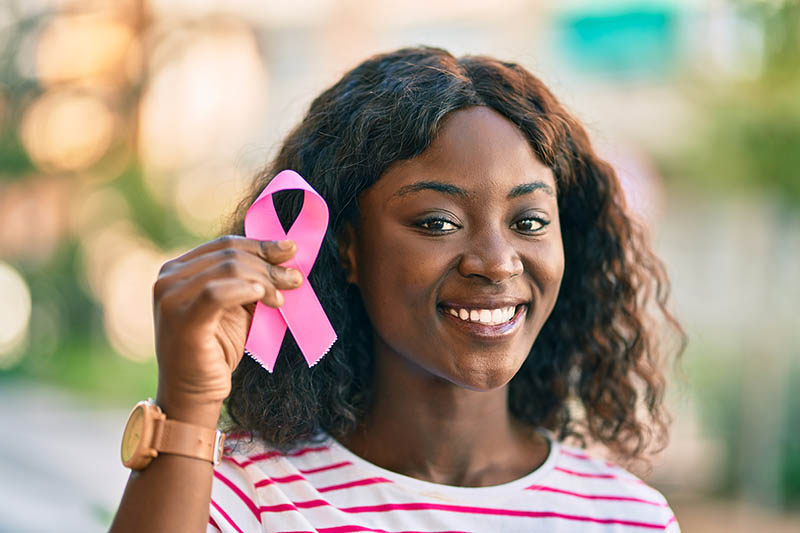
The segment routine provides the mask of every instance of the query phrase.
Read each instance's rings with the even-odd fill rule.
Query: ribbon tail
[[[286,323],[278,310],[258,301],[245,346],[246,352],[263,367],[272,374],[286,330]]]
[[[286,303],[280,309],[285,321],[304,357],[309,367],[315,365],[330,349],[336,340],[337,336],[314,291],[310,284],[305,283],[298,288],[282,292]]]

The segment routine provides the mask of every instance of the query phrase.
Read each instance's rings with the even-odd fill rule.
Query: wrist
[[[156,399],[156,403],[162,410],[168,419],[187,423],[212,429],[216,429],[222,407],[222,402],[214,400],[206,400],[185,396],[179,396],[167,393],[159,390]]]
[[[221,459],[225,435],[214,427],[207,427],[211,420],[210,416],[204,417],[200,411],[188,411],[190,422],[167,417],[165,412],[153,400],[149,399],[138,403],[134,408],[128,418],[123,435],[121,450],[121,457],[124,465],[135,470],[142,470],[148,467],[154,458],[162,454],[183,456],[193,459],[200,459],[217,465]]]

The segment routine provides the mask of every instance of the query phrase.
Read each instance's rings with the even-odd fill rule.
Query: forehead
[[[382,177],[367,191],[372,197],[391,195],[399,189],[419,181],[433,180],[455,185],[469,192],[471,196],[480,197],[496,192],[505,194],[516,186],[535,181],[544,182],[555,192],[555,183],[552,171],[538,159],[524,134],[510,121],[498,113],[486,107],[472,107],[451,113],[446,119],[439,133],[427,150],[413,159],[398,162],[389,167]]]

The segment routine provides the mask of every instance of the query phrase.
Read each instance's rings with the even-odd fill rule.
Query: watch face
[[[142,433],[144,420],[144,409],[138,406],[131,414],[125,429],[123,437],[121,452],[123,462],[126,463],[130,460],[136,450],[139,443],[142,437]]]

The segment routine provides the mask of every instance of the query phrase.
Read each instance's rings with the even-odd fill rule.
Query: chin
[[[465,366],[458,365],[454,372],[447,379],[453,383],[470,390],[486,392],[506,386],[516,374],[522,365],[522,361],[518,362],[507,357],[499,356],[500,357],[478,359],[481,364],[474,364],[475,358],[472,364]]]

